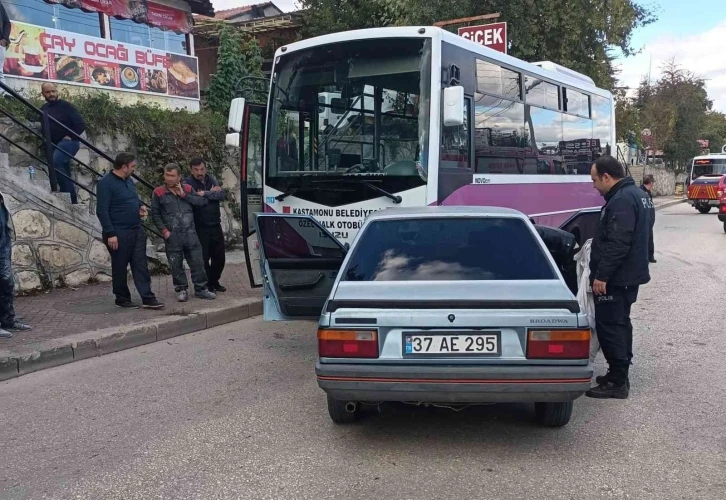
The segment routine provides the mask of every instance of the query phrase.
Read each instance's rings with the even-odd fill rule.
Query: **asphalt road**
[[[726,499],[726,369],[721,296],[726,290],[726,235],[715,215],[702,215],[683,204],[658,212],[656,233],[657,265],[652,267],[653,282],[643,288],[633,314],[636,333],[631,398],[625,401],[578,399],[572,421],[565,429],[542,429],[531,422],[533,410],[529,405],[495,405],[461,411],[393,406],[352,426],[336,426],[328,419],[324,394],[317,388],[313,370],[315,355],[314,324],[268,324],[256,319],[49,370],[0,383],[0,499],[33,498],[146,499],[163,498],[338,499],[406,498],[589,499],[609,498]]]

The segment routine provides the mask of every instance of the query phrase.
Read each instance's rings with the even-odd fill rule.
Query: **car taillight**
[[[319,329],[317,334],[318,338],[318,351],[320,357],[345,358],[378,358],[379,354],[378,345],[377,332],[373,330],[339,330]]]
[[[576,330],[528,330],[527,349],[527,358],[532,359],[584,359],[589,358],[589,350],[591,334],[591,329],[580,329]]]

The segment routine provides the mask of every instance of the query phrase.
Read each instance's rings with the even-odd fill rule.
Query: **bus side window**
[[[442,120],[440,159],[440,168],[470,168],[470,130],[469,126],[470,120],[471,98],[465,98],[464,123],[462,126],[452,127],[445,127]]]

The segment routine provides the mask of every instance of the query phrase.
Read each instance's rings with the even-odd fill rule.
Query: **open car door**
[[[309,319],[318,319],[325,303],[331,292],[346,253],[346,248],[324,228],[310,216],[266,213],[257,213],[256,218],[256,226],[259,237],[263,279],[263,298],[264,320],[269,321]]]
[[[601,208],[593,208],[579,211],[560,225],[560,229],[567,231],[575,236],[578,246],[582,247],[585,242],[595,236],[601,212]]]
[[[263,184],[263,156],[266,107],[262,105],[249,103],[243,98],[235,98],[232,103],[230,111],[228,126],[233,132],[227,135],[226,145],[239,147],[240,151],[241,218],[245,257],[250,284],[254,288],[262,286],[262,280],[258,240],[255,228],[254,213],[263,212],[262,190]]]

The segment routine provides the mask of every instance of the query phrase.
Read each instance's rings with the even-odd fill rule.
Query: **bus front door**
[[[266,107],[262,105],[247,103],[244,98],[233,99],[229,117],[228,126],[232,133],[227,136],[227,145],[239,146],[240,158],[241,211],[242,233],[246,264],[251,287],[256,288],[262,286],[262,272],[259,249],[259,245],[255,222],[255,214],[263,212],[264,208],[262,196],[263,192],[263,155]]]

